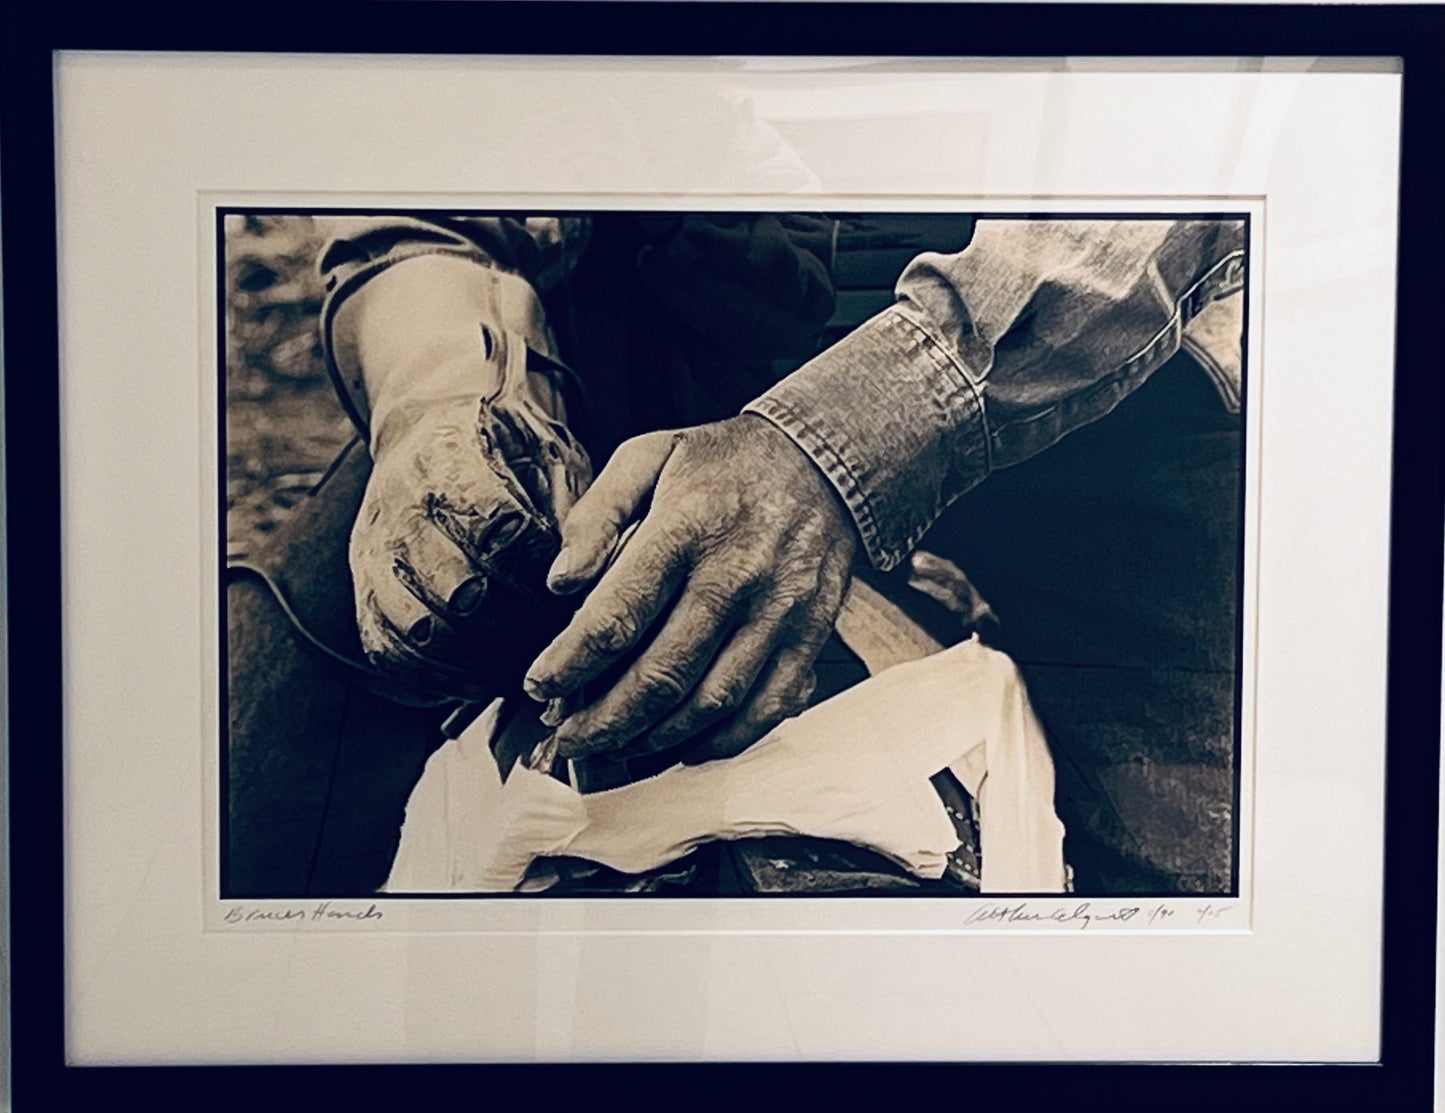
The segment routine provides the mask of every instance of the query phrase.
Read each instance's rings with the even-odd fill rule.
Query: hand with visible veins
[[[548,577],[553,592],[575,593],[597,580],[570,623],[532,664],[524,687],[537,700],[571,699],[598,677],[611,681],[556,729],[560,753],[567,758],[614,751],[656,751],[683,745],[679,757],[694,762],[736,754],[805,705],[816,681],[811,666],[831,631],[848,584],[858,540],[851,518],[831,484],[788,436],[761,416],[745,414],[715,424],[645,435],[624,443],[562,524],[563,547]],[[608,566],[620,534],[641,514],[636,530]]]

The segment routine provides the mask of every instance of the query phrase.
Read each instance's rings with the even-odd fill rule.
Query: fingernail
[[[553,587],[556,582],[564,580],[572,570],[572,553],[569,548],[563,547],[556,556],[547,574],[547,583],[549,588]]]
[[[545,709],[540,717],[541,722],[545,725],[551,727],[557,727],[564,721],[567,715],[566,698],[559,697],[548,701]]]
[[[527,523],[526,517],[520,513],[499,514],[484,532],[485,544],[495,553],[507,548],[525,530]]]
[[[475,576],[466,580],[452,593],[449,603],[450,608],[457,614],[464,617],[474,613],[483,600],[487,592],[488,583],[485,577]]]
[[[425,616],[414,623],[408,630],[408,637],[411,642],[419,646],[423,646],[429,642],[433,633],[433,619],[429,616]]]
[[[530,675],[524,677],[523,684],[523,689],[526,694],[535,701],[545,703],[550,699],[545,691],[543,682]]]

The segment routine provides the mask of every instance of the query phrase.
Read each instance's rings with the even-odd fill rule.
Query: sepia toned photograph
[[[521,895],[587,897],[927,896],[1233,896],[1239,894],[1248,217],[1238,213],[740,212],[505,212],[225,209],[217,217],[223,516],[221,898]]]

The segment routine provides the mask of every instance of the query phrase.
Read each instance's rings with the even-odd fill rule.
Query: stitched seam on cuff
[[[985,456],[984,476],[994,471],[993,443],[985,406],[981,378],[978,382],[960,358],[925,325],[899,306],[890,308],[896,318],[910,326],[923,339],[918,348],[933,362],[936,372],[954,371],[973,397],[974,407],[970,416],[979,423]],[[949,397],[934,389],[935,400],[944,410],[945,414],[950,414]]]
[[[826,375],[843,359],[838,350],[865,331],[895,346],[898,362],[911,364],[915,374],[909,376],[935,408],[934,417],[940,437],[971,427],[974,441],[981,449],[983,464],[965,490],[975,486],[992,471],[992,447],[980,388],[953,354],[926,329],[895,305],[885,310],[823,354],[813,366]],[[907,514],[906,519],[920,518],[903,533],[884,530],[874,499],[854,468],[825,435],[791,405],[769,392],[743,409],[766,418],[792,438],[834,484],[854,518],[871,561],[884,572],[900,563],[954,499],[939,490],[923,515]],[[807,366],[798,373],[807,375]]]

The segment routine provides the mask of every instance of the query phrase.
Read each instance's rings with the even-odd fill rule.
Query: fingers
[[[669,603],[686,574],[680,546],[665,527],[645,519],[628,546],[585,599],[567,626],[529,667],[523,686],[529,696],[540,701],[561,697],[591,679],[635,645]]]
[[[782,614],[796,616],[782,619],[779,630],[770,637],[760,630],[760,641],[766,640],[771,655],[748,695],[738,702],[732,716],[718,715],[711,726],[678,749],[679,760],[691,764],[732,756],[743,751],[784,719],[805,709],[817,683],[812,666],[830,634],[847,587],[851,550],[844,547],[832,550],[824,560],[815,579],[815,593],[798,609],[787,608]],[[728,689],[727,698],[735,698],[736,689]],[[789,638],[781,645],[779,635]],[[721,676],[719,688],[727,687]],[[704,684],[713,680],[711,673]]]
[[[365,563],[357,573],[360,604],[358,616],[363,647],[374,657],[409,659],[413,651],[429,658],[438,654],[451,655],[461,651],[456,628],[449,619],[463,621],[480,606],[487,593],[487,580],[475,572],[470,563],[448,540],[423,520],[404,540],[383,548],[376,559]]]
[[[635,744],[647,749],[671,748],[700,728],[711,728],[705,740],[691,747],[695,761],[737,752],[804,705],[814,683],[811,666],[837,614],[856,542],[845,512],[825,482],[789,441],[781,447],[771,439],[770,426],[737,419],[681,434],[662,433],[628,442],[576,505],[563,528],[564,548],[549,576],[549,588],[560,593],[596,580],[566,629],[534,660],[523,686],[534,700],[593,699],[557,729],[563,752],[570,756],[608,752]],[[753,614],[730,638],[736,618],[750,603]],[[637,532],[625,546],[619,541],[631,521]]]
[[[512,612],[520,610],[508,581],[495,575],[494,562],[481,566],[463,550],[460,543],[485,532],[488,523],[472,521],[467,531],[453,523],[428,500],[426,505],[412,504],[388,517],[383,511],[387,493],[377,493],[358,519],[352,538],[351,565],[357,588],[358,616],[364,646],[373,659],[409,661],[414,650],[429,660],[456,658],[458,666],[485,651],[478,638],[495,611]],[[492,517],[505,530],[513,527],[507,506],[500,506]],[[472,520],[488,517],[473,513]]]
[[[951,611],[961,616],[966,624],[977,623],[985,618],[996,618],[991,608],[961,568],[945,558],[919,549],[911,555],[908,585],[935,600]]]
[[[429,521],[417,516],[394,546],[393,572],[410,593],[430,608],[465,619],[476,611],[487,594],[488,581],[458,547]]]
[[[951,561],[930,552],[919,550],[911,555],[908,585],[934,599],[956,613],[965,613],[971,604],[969,581],[961,569]]]
[[[642,745],[649,750],[663,750],[686,740],[705,728],[734,713],[741,707],[775,650],[782,623],[775,619],[760,619],[743,626],[723,648],[683,706],[673,712],[643,739]]]
[[[781,721],[804,710],[816,685],[813,665],[822,643],[820,639],[816,642],[800,643],[780,651],[736,716],[721,726],[698,737],[680,749],[679,757],[684,763],[695,764],[736,755],[749,747]]]
[[[551,498],[551,517],[558,523],[564,522],[575,505],[580,490],[579,483],[586,478],[577,476],[574,468],[569,466],[568,460],[553,445],[549,444],[544,447],[544,457],[546,461],[547,485]]]
[[[714,655],[729,626],[736,604],[731,590],[694,580],[689,584],[649,645],[596,702],[571,715],[556,731],[562,755],[572,757],[625,746],[688,697]]]
[[[562,547],[547,575],[548,588],[558,594],[570,594],[589,584],[603,569],[621,532],[648,498],[676,443],[677,435],[665,430],[634,438],[621,445],[595,481],[570,509],[562,523]]]
[[[436,628],[434,612],[403,581],[393,564],[380,564],[361,575],[358,587],[360,604],[358,618],[364,646],[372,652],[383,650],[392,636],[399,636],[412,645],[421,646],[430,642]]]
[[[454,546],[477,562],[495,563],[504,559],[531,525],[527,513],[506,495],[488,492],[492,497],[466,500],[430,493],[426,497],[424,518],[449,539]]]
[[[489,578],[494,595],[500,580],[526,595],[529,580],[540,580],[539,574],[555,544],[552,526],[540,517],[506,459],[491,459],[478,445],[479,430],[463,428],[455,420],[424,431],[430,434],[423,443],[395,445],[396,455],[377,465],[372,477],[379,503],[391,506],[381,525],[395,537],[410,538],[418,514],[442,533]]]

